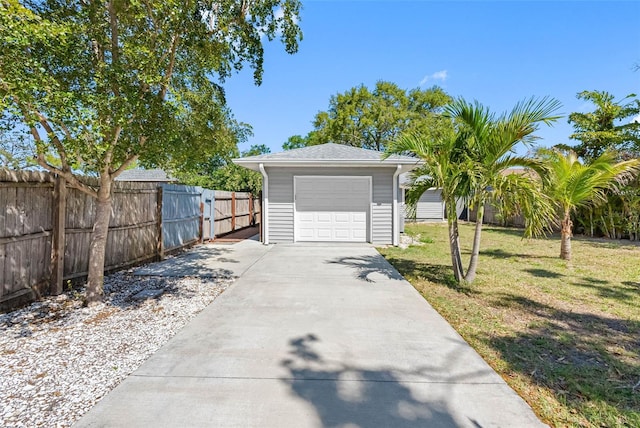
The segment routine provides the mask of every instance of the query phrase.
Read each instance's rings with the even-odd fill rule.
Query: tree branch
[[[35,114],[39,117],[39,122],[43,128],[44,128],[59,154],[62,165],[62,170],[70,172],[70,168],[67,159],[67,155],[64,147],[52,128],[49,123],[46,117],[40,113],[36,111]]]
[[[177,34],[172,37],[171,52],[169,60],[169,64],[165,73],[162,85],[162,88],[159,95],[162,100],[164,100],[168,88],[169,82],[172,76],[175,63],[177,47],[180,39],[180,34]]]
[[[69,187],[75,188],[92,197],[97,198],[98,192],[93,188],[79,181],[77,177],[73,173],[69,171],[65,171],[53,166],[46,162],[45,158],[43,153],[38,153],[36,160],[39,165],[45,169],[50,172],[58,175],[64,178],[68,183]]]
[[[154,45],[155,47],[155,42],[157,38],[157,32],[156,32],[158,28],[157,22],[153,14],[153,10],[148,0],[144,0],[145,8],[146,6],[148,16],[150,20],[153,25],[154,30],[153,39]]]
[[[111,172],[112,179],[114,179],[130,166],[134,162],[139,158],[139,154],[130,154],[120,166],[115,171]],[[141,136],[139,142],[139,147],[143,147],[147,141],[147,137]]]
[[[131,155],[120,165],[121,166],[111,173],[111,178],[114,179],[118,176],[131,165],[139,158],[139,155]]]
[[[119,63],[119,58],[118,35],[118,25],[114,2],[110,1],[108,4],[108,9],[110,21],[111,37],[111,49],[112,65],[116,70],[116,76]],[[115,96],[118,97],[120,96],[118,85],[113,81],[112,88]]]

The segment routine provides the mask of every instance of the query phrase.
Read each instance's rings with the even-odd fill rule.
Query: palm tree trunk
[[[100,186],[96,203],[96,215],[90,242],[90,255],[88,275],[86,289],[85,304],[89,306],[101,302],[103,297],[104,270],[107,238],[109,223],[111,215],[111,188],[112,184],[110,178],[101,178]]]
[[[600,216],[600,221],[602,225],[602,231],[606,238],[611,238],[609,230],[607,226],[607,222],[603,215]]]
[[[455,279],[459,283],[463,280],[464,274],[460,249],[459,242],[459,232],[455,202],[454,204],[447,202],[446,205],[447,209],[447,213],[449,236],[449,241],[452,264]]]
[[[570,216],[570,210],[565,208],[564,216],[561,223],[561,249],[560,258],[565,260],[570,261],[572,256],[571,251],[572,222]]]
[[[469,283],[473,282],[476,276],[476,272],[478,263],[481,235],[483,222],[484,208],[484,203],[478,204],[478,209],[476,217],[476,224],[473,243],[472,252],[469,264],[465,278],[465,280]]]

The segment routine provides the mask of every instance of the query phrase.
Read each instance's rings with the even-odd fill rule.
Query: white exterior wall
[[[333,167],[265,167],[269,180],[268,226],[269,232],[269,242],[274,243],[294,242],[294,184],[294,176],[314,175],[329,176],[372,176],[371,233],[371,241],[375,244],[392,244],[392,208],[393,202],[392,183],[395,170],[395,164],[388,168],[366,167],[351,167],[347,168]]]

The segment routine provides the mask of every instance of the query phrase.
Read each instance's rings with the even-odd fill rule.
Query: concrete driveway
[[[373,247],[364,245],[281,245],[263,252],[238,281],[79,421],[78,427],[116,426],[205,427],[531,427],[543,426],[530,409],[504,382],[379,254]]]

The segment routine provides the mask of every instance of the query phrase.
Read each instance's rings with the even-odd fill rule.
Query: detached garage
[[[310,242],[367,242],[375,244],[398,244],[402,217],[399,181],[399,175],[412,169],[417,165],[417,160],[413,157],[394,155],[382,160],[382,152],[329,143],[277,153],[234,159],[235,164],[263,173],[263,243]]]

